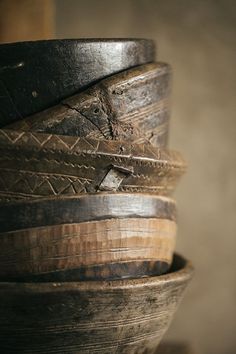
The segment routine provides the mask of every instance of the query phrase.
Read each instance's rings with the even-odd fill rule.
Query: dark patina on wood
[[[0,232],[5,232],[37,227],[53,225],[68,224],[115,218],[158,218],[176,221],[176,205],[175,201],[169,198],[145,194],[109,193],[98,193],[96,194],[44,198],[8,203],[0,203]]]
[[[113,141],[103,141],[74,137],[5,130],[0,130],[0,200],[11,200],[54,195],[76,195],[80,193],[94,192],[102,190],[119,191],[126,192],[148,192],[163,195],[171,195],[180,177],[184,173],[186,166],[180,154],[174,151],[159,149],[147,144],[135,144]],[[107,174],[112,174],[111,180]]]
[[[67,40],[56,40],[14,43],[4,44],[0,45],[0,127],[47,108],[58,103],[63,99],[74,94],[95,82],[103,78],[123,70],[139,65],[154,61],[155,57],[154,43],[150,40],[140,39],[69,39]]]
[[[161,147],[167,144],[169,120],[170,109],[169,106],[170,84],[171,70],[169,65],[161,62],[143,65],[111,76],[85,91],[63,101],[58,105],[47,110],[36,114],[25,119],[17,122],[6,128],[9,129],[47,133],[61,135],[69,135],[99,139],[128,141],[135,143],[150,143],[155,146]]]
[[[123,261],[105,264],[81,266],[77,268],[60,270],[54,270],[50,272],[39,273],[29,273],[13,274],[6,276],[7,272],[0,276],[0,281],[8,281],[20,283],[25,282],[33,283],[56,282],[89,281],[111,281],[125,279],[136,279],[162,275],[166,273],[170,266],[170,262],[155,260],[140,260],[136,261],[121,262]]]
[[[191,264],[181,257],[176,255],[170,272],[162,276],[131,280],[95,282],[34,283],[0,283],[0,334],[1,352],[5,354],[14,353],[17,347],[17,353],[31,354],[36,353],[46,353],[89,354],[93,353],[110,354],[139,354],[143,353],[154,354],[157,346],[168,327],[183,295],[185,289],[192,276],[193,270]]]

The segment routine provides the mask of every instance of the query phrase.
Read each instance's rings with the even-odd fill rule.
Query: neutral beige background
[[[0,43],[44,39],[52,38],[54,34],[54,0],[0,0]]]
[[[159,58],[172,64],[174,71],[173,94],[173,108],[170,145],[183,152],[189,163],[189,170],[176,192],[179,208],[179,223],[178,250],[193,261],[196,268],[195,278],[191,285],[166,337],[181,340],[189,340],[194,346],[197,354],[236,354],[236,185],[236,105],[235,101],[236,83],[236,1],[164,0],[123,0],[118,1],[106,0],[56,0],[56,32],[59,37],[144,37],[156,39],[159,50]]]

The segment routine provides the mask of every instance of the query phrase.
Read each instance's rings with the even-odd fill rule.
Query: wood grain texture
[[[191,264],[179,256],[175,256],[174,264],[170,273],[162,276],[131,280],[105,282],[37,283],[0,283],[0,340],[2,354],[14,353],[17,347],[17,353],[42,353],[93,354],[97,353],[108,354],[139,354],[144,353],[151,354],[155,353],[158,344],[169,325],[183,295],[184,290],[192,276],[193,270]]]
[[[8,280],[13,279],[26,279],[30,275],[34,281],[33,275],[41,275],[40,279],[49,279],[53,281],[64,274],[58,272],[67,272],[63,279],[70,280],[91,279],[109,279],[142,276],[152,274],[157,275],[168,269],[171,264],[175,245],[176,231],[176,222],[165,219],[125,218],[127,219],[110,219],[72,224],[65,224],[24,230],[0,234],[0,279]],[[146,274],[139,274],[143,263],[149,262],[149,269]],[[159,272],[156,266],[159,262]]]
[[[176,205],[175,201],[169,198],[152,195],[134,193],[130,194],[126,193],[99,193],[95,194],[86,194],[70,197],[71,196],[43,198],[6,203],[0,203],[0,232],[4,232],[20,230],[37,227],[66,224],[70,224],[108,219],[125,218],[154,218],[176,220]]]
[[[0,130],[0,200],[11,200],[25,198],[35,198],[43,196],[68,195],[90,192],[96,192],[110,169],[115,165],[122,170],[127,169],[132,170],[130,174],[124,173],[122,182],[115,187],[110,189],[125,192],[147,192],[165,195],[171,195],[180,177],[186,169],[186,165],[180,154],[174,151],[159,149],[147,144],[135,144],[113,141],[104,141],[67,136],[62,136],[46,134],[5,130]]]
[[[21,120],[7,127],[9,129],[47,133],[61,135],[70,135],[90,138],[127,141],[139,144],[142,143],[150,143],[155,146],[162,147],[167,145],[169,118],[170,111],[169,106],[170,84],[171,71],[169,65],[164,63],[158,62],[144,65],[119,73],[101,81],[97,84],[85,91],[63,101],[58,105],[47,110]]]
[[[40,111],[58,103],[63,99],[72,95],[101,79],[118,72],[132,67],[154,61],[155,57],[154,42],[150,40],[138,39],[71,39],[67,40],[56,40],[27,42],[4,44],[0,45],[0,127]]]

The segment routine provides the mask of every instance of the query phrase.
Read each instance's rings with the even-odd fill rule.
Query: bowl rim
[[[148,38],[137,38],[127,37],[121,38],[123,37],[101,38],[75,38],[71,37],[73,38],[57,38],[38,40],[24,41],[12,42],[8,42],[2,43],[1,42],[0,47],[7,46],[16,46],[27,45],[31,44],[38,45],[47,43],[54,44],[62,44],[62,45],[71,43],[72,44],[89,44],[96,43],[94,44],[113,43],[120,43],[124,44],[131,43],[141,43],[152,45],[154,49],[155,43],[154,39]]]
[[[162,275],[142,278],[134,279],[127,279],[104,281],[95,281],[61,282],[39,282],[35,283],[17,282],[0,282],[0,292],[30,293],[78,292],[103,292],[126,289],[130,289],[148,287],[157,287],[169,284],[185,283],[192,278],[194,270],[192,263],[188,260],[179,254],[175,252],[172,266],[168,273]],[[173,268],[177,265],[177,269]]]
[[[48,201],[67,200],[78,200],[86,198],[95,198],[99,199],[106,198],[113,198],[115,197],[123,199],[124,198],[130,198],[131,195],[134,196],[146,199],[151,199],[155,200],[156,199],[160,200],[164,202],[168,202],[176,206],[176,200],[172,198],[174,197],[154,194],[151,194],[147,192],[141,193],[143,192],[137,192],[133,193],[127,192],[105,191],[100,192],[82,193],[81,193],[77,195],[49,196],[45,196],[36,198],[28,199],[23,199],[15,201],[8,202],[7,205],[16,205],[39,204],[42,202]],[[2,205],[1,202],[0,205]]]

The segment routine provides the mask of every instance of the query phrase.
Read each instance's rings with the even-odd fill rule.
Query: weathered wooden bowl
[[[3,126],[21,118],[40,111],[58,103],[64,98],[72,95],[91,84],[105,77],[126,69],[139,65],[154,61],[155,57],[154,43],[150,40],[138,39],[68,39],[66,40],[55,40],[28,42],[12,43],[0,45],[0,126]]]
[[[40,353],[93,354],[97,353],[108,354],[153,354],[164,333],[167,329],[183,295],[184,290],[192,277],[193,269],[191,264],[180,256],[176,255],[170,272],[165,275],[140,279],[96,282],[46,283],[0,283],[0,333],[1,353]]]
[[[61,135],[70,135],[104,140],[118,140],[141,144],[142,143],[151,144],[158,147],[166,147],[167,143],[169,122],[170,109],[169,98],[170,94],[171,70],[169,64],[158,62],[143,65],[118,73],[100,81],[96,84],[84,91],[64,100],[55,106],[12,124],[5,128],[9,129],[47,133]]]
[[[126,278],[131,278],[162,274],[167,271],[171,264],[175,245],[176,231],[176,216],[175,203],[171,199],[139,194],[102,194],[84,195],[76,197],[42,199],[0,205],[0,218],[1,222],[0,231],[0,279],[22,281],[67,281]]]
[[[8,130],[0,130],[0,200],[10,200],[29,198],[37,198],[43,196],[77,195],[83,193],[101,191],[148,192],[167,196],[172,193],[180,177],[184,173],[186,166],[180,154],[174,151],[157,148],[147,144],[132,144],[128,142],[108,141],[81,138],[73,136],[64,136]]]

